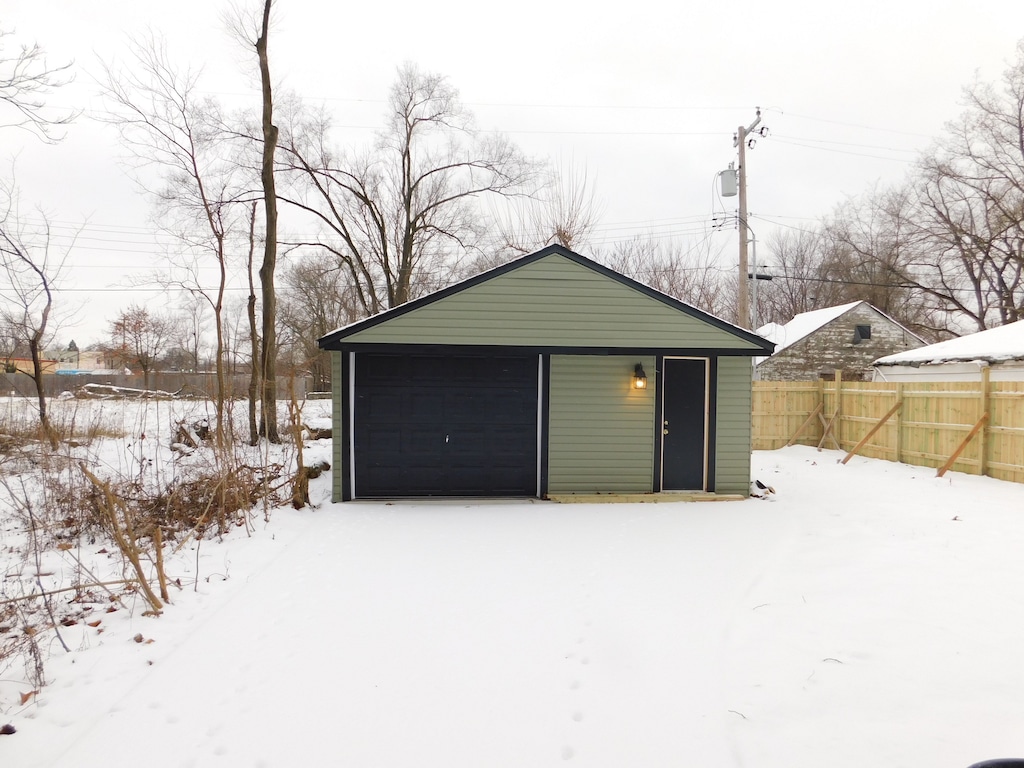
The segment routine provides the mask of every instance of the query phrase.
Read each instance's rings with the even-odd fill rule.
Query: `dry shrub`
[[[120,411],[65,402],[52,414],[63,444],[53,452],[42,441],[37,416],[27,403],[0,403],[0,506],[4,507],[0,521],[13,523],[16,532],[10,552],[26,574],[39,572],[40,558],[56,549],[75,562],[65,586],[53,587],[27,577],[0,582],[0,679],[5,671],[23,664],[23,679],[38,687],[43,684],[43,661],[55,639],[62,645],[61,628],[79,622],[93,591],[102,590],[111,601],[129,593],[143,596],[155,616],[168,600],[168,580],[163,568],[163,552],[226,533],[237,526],[251,530],[252,517],[261,508],[266,519],[284,495],[291,495],[291,478],[283,469],[291,463],[286,455],[278,464],[228,439],[227,445],[211,446],[202,421],[183,422],[172,416],[180,434],[185,423],[193,444],[188,453],[176,453],[169,460],[145,441],[152,423],[163,419],[158,407],[138,414],[133,425]],[[121,575],[94,574],[76,554],[80,544],[100,541],[114,543],[122,559]],[[87,445],[97,438],[122,437],[125,431],[132,437],[112,451],[102,444]],[[308,477],[320,470],[310,467]]]
[[[138,500],[140,514],[169,533],[196,531],[200,536],[213,526],[217,533],[225,533],[230,527],[245,525],[265,486],[257,471],[250,467],[236,466],[223,471],[195,473],[168,483],[157,495]]]
[[[280,467],[258,468],[241,465],[220,468],[215,464],[209,467],[193,467],[180,470],[176,476],[158,485],[146,484],[124,477],[108,479],[109,490],[131,515],[131,525],[147,539],[158,526],[166,538],[172,540],[185,533],[193,533],[202,536],[209,532],[222,534],[233,527],[246,525],[254,508],[273,488],[272,484],[280,472]],[[49,546],[85,535],[93,540],[109,533],[104,505],[106,500],[102,491],[79,471],[47,473],[42,479],[47,518],[43,527]]]
[[[88,443],[101,438],[119,438],[125,436],[123,429],[111,425],[104,420],[102,412],[92,409],[80,410],[76,402],[63,407],[51,398],[49,412],[50,423],[62,443],[74,445],[82,443]],[[9,398],[6,403],[0,401],[0,456],[7,455],[29,448],[35,448],[47,442],[40,423],[35,405],[27,399]]]
[[[45,617],[35,614],[34,608],[39,608],[30,604],[8,603],[0,606],[0,678],[3,678],[11,667],[20,662],[24,668],[24,679],[35,688],[41,687],[46,683],[43,653],[40,647],[38,625],[45,621]]]

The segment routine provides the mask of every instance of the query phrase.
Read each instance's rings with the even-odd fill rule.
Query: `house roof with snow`
[[[873,362],[880,357],[924,345],[925,341],[897,321],[866,301],[857,301],[799,314],[786,324],[764,326],[757,332],[777,344],[776,354],[756,361],[757,374],[761,379],[784,380],[811,380],[840,373],[846,380],[867,380],[874,375]]]
[[[1024,360],[1024,321],[1017,322],[919,348],[882,357],[875,361],[875,366],[883,366],[937,364],[953,362],[986,361],[992,363],[1019,360]]]
[[[864,305],[896,324],[901,325],[894,319],[864,300],[844,304],[810,311],[798,314],[786,324],[769,323],[758,329],[756,333],[776,344],[775,354],[805,338],[819,329],[857,307]]]
[[[776,344],[776,353],[804,338],[833,320],[839,317],[862,302],[853,302],[847,304],[815,310],[798,314],[786,324],[769,323],[758,329],[756,333]]]

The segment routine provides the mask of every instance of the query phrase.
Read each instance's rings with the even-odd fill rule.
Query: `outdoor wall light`
[[[642,390],[647,388],[647,377],[644,371],[641,363],[636,363],[633,376],[633,389]]]

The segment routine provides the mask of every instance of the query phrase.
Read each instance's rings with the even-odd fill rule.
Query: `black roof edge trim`
[[[759,357],[763,355],[762,351],[730,348],[703,348],[623,347],[539,346],[412,344],[371,343],[343,343],[329,351],[380,354],[398,354],[456,356],[517,356],[539,354],[614,356],[649,355],[706,357]]]
[[[666,305],[758,346],[760,350],[771,354],[775,348],[774,344],[752,332],[741,328],[643,284],[560,245],[550,245],[545,248],[432,293],[337,330],[318,339],[319,348],[326,350],[340,349],[340,342],[347,337],[448,297],[552,255],[557,254],[631,288]]]

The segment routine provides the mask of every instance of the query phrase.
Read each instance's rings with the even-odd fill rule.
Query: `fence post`
[[[987,457],[989,445],[989,426],[991,423],[991,418],[985,420],[979,436],[980,442],[980,458],[979,469],[982,476],[988,475],[988,466]],[[980,414],[989,414],[990,384],[990,366],[986,364],[981,370]]]
[[[820,399],[820,401],[822,408],[821,412],[823,415],[831,412],[827,408],[826,400],[829,395],[828,386],[828,381],[823,378],[818,378],[818,384]],[[827,420],[827,415],[824,420],[819,419],[822,425],[822,429],[824,429],[825,420]]]
[[[897,412],[895,418],[896,418],[895,427],[896,431],[895,440],[895,459],[897,463],[902,463],[902,427],[903,413],[904,409],[900,408]],[[897,402],[903,402],[903,383],[899,381],[896,385],[896,398]]]
[[[842,370],[838,369],[835,372],[836,400],[835,419],[836,420],[835,429],[835,438],[838,450],[842,450],[842,378]]]

